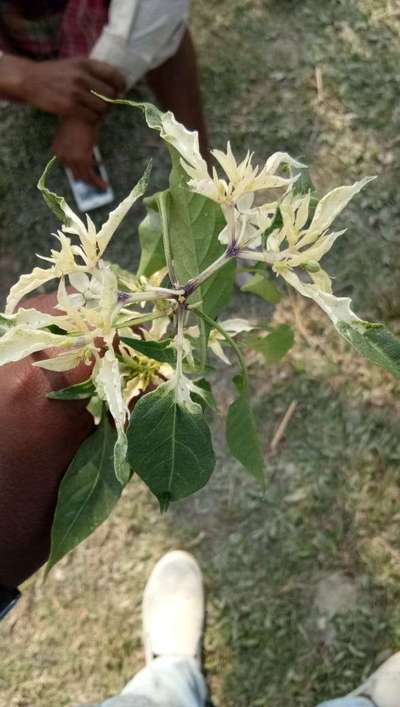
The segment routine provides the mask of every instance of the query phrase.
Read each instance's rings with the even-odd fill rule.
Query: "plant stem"
[[[179,286],[176,276],[173,261],[170,241],[169,237],[168,218],[166,204],[167,192],[161,192],[156,199],[159,207],[161,220],[163,244],[165,257],[170,280],[174,288],[178,288]]]
[[[208,279],[213,275],[231,260],[235,255],[230,253],[228,249],[216,260],[209,266],[204,270],[196,276],[192,278],[188,281],[184,287],[184,289],[186,296],[193,293],[196,290]]]
[[[182,373],[183,356],[184,346],[184,324],[186,312],[185,308],[181,304],[177,311],[177,325],[176,346],[177,354],[176,371],[177,381],[181,377]]]
[[[235,245],[236,235],[235,212],[235,205],[230,205],[232,206],[228,207],[226,219],[228,228],[228,239],[230,247]]]
[[[147,322],[150,322],[170,315],[167,312],[156,314],[145,314],[132,317],[132,316],[120,322],[118,321],[116,322],[115,327],[116,329],[123,328],[136,325]]]
[[[207,315],[200,309],[196,306],[191,305],[190,309],[194,311],[197,315],[211,326],[221,333],[221,334],[231,346],[236,353],[240,366],[243,379],[243,383],[244,391],[247,391],[249,384],[248,374],[245,361],[239,347],[233,339],[219,323]]]
[[[177,289],[159,288],[155,287],[141,292],[136,292],[126,297],[123,302],[124,307],[143,301],[154,301],[164,299],[171,299],[176,300],[181,295],[185,295],[185,289]]]
[[[239,252],[239,256],[241,259],[248,260],[264,262],[271,265],[280,260],[281,260],[281,254],[277,254],[273,253],[254,251],[248,250],[248,251],[244,250]]]

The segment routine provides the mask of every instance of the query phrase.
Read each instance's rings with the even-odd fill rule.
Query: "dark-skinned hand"
[[[82,442],[93,430],[93,419],[85,408],[87,401],[61,401],[51,400],[46,397],[48,392],[80,382],[89,376],[90,370],[83,364],[73,370],[63,373],[56,373],[32,366],[32,360],[54,356],[54,349],[0,367],[0,388],[1,392],[0,423],[0,585],[17,586],[37,570],[48,559],[51,528],[59,484],[69,464]],[[24,301],[24,307],[34,307],[44,312],[58,313],[53,308],[56,301],[55,295],[43,295]]]

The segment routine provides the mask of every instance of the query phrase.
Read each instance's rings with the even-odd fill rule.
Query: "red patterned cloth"
[[[40,60],[70,57],[89,54],[108,19],[109,0],[0,0],[0,49],[6,52]]]
[[[64,57],[71,57],[81,55],[88,55],[93,47],[108,19],[109,4],[108,0],[68,0],[66,8],[63,17],[60,32],[60,43],[59,56]]]

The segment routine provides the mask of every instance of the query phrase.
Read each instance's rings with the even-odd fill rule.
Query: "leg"
[[[322,703],[317,707],[374,707],[370,700],[366,698],[362,697],[350,697],[346,698],[339,698]]]
[[[396,653],[384,663],[356,690],[346,697],[322,703],[318,707],[400,707],[400,653]]]
[[[201,673],[201,643],[204,619],[204,597],[202,577],[200,569],[192,556],[184,552],[177,551],[168,553],[157,563],[146,585],[143,600],[143,631],[146,667],[133,677],[119,695],[103,702],[100,707],[205,707],[207,692],[205,681]]]
[[[198,131],[200,147],[203,156],[207,157],[209,150],[206,125],[203,114],[195,51],[189,30],[186,30],[176,53],[161,65],[147,73],[146,78],[157,99],[162,107],[173,112],[178,121],[182,123],[189,129]]]
[[[119,707],[124,705],[134,707],[204,707],[206,698],[206,689],[203,677],[194,659],[188,658],[164,657],[156,658],[127,684],[120,696],[104,703],[104,707]]]

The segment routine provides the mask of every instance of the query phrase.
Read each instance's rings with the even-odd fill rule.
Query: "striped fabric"
[[[108,0],[0,0],[0,49],[5,52],[40,60],[69,57],[89,54],[108,19]]]

